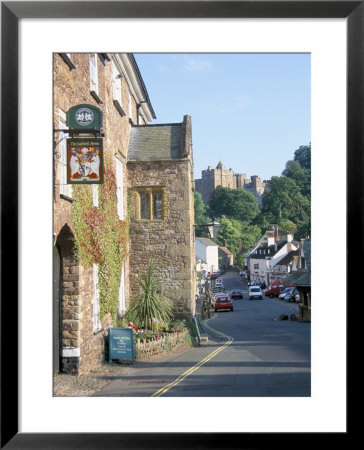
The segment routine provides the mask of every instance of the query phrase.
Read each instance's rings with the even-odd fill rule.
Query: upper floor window
[[[59,54],[63,60],[68,66],[70,70],[76,69],[76,67],[74,63],[72,62],[71,58],[71,54],[69,53],[59,53]]]
[[[90,90],[96,92],[94,93],[98,94],[98,78],[97,59],[97,55],[97,53],[90,54],[90,61],[89,65],[90,71]]]
[[[138,188],[135,192],[135,202],[136,200],[135,217],[136,219],[149,220],[163,220],[166,216],[166,187],[152,186],[154,187],[142,187]]]
[[[98,103],[103,103],[99,96],[98,72],[98,68],[97,64],[98,58],[96,53],[91,53],[93,54],[90,54],[89,64],[90,80],[90,90],[91,94],[95,99]]]
[[[116,66],[113,62],[112,68],[112,72],[113,76],[112,79],[113,87],[112,85],[113,91],[113,102],[116,108],[122,117],[126,115],[123,109],[122,104],[122,76]]]

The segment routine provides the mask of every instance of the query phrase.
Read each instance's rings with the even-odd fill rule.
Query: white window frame
[[[124,205],[124,167],[123,163],[119,158],[115,158],[116,177],[117,191],[117,210],[118,216],[120,220],[124,220],[125,218]]]
[[[93,264],[93,332],[95,333],[101,330],[100,311],[100,303],[99,288],[98,283],[99,273],[97,264]]]
[[[126,311],[126,306],[125,285],[125,264],[123,261],[122,265],[119,292],[118,313],[119,317],[123,317],[125,315]]]
[[[97,53],[93,53],[91,54],[90,55],[89,65],[90,77],[90,91],[94,91],[97,95],[99,94],[98,77],[98,73],[97,64],[98,58]]]
[[[72,185],[67,183],[67,143],[66,138],[69,136],[65,133],[59,131],[58,140],[59,152],[60,156],[58,164],[58,174],[60,190],[60,195],[64,195],[72,199]],[[59,109],[59,129],[66,129],[66,114],[63,110]]]
[[[130,92],[129,91],[128,104],[128,108],[129,118],[133,119],[132,118],[132,100]]]
[[[114,62],[112,63],[113,83],[113,100],[118,101],[119,104],[122,108],[122,86],[121,75],[118,70]]]
[[[99,185],[97,184],[93,184],[92,187],[93,205],[95,207],[99,207]]]

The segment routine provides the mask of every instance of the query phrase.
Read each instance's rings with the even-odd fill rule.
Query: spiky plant
[[[155,275],[154,268],[154,262],[151,261],[143,278],[139,282],[141,288],[139,294],[133,297],[128,313],[129,318],[140,326],[143,324],[145,328],[153,330],[156,329],[158,322],[168,321],[172,317],[173,307],[173,302],[161,294],[158,281]]]

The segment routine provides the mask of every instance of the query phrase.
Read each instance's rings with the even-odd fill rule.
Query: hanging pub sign
[[[103,124],[103,115],[102,111],[98,108],[92,105],[84,104],[79,104],[69,109],[66,115],[66,124],[69,128],[74,130],[80,133],[87,130],[100,130]]]
[[[67,141],[67,184],[103,184],[103,138],[69,138]]]

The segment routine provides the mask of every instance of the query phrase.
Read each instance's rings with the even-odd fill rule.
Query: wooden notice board
[[[109,328],[109,363],[112,363],[114,359],[120,362],[133,362],[135,358],[134,339],[133,332],[133,328]]]

